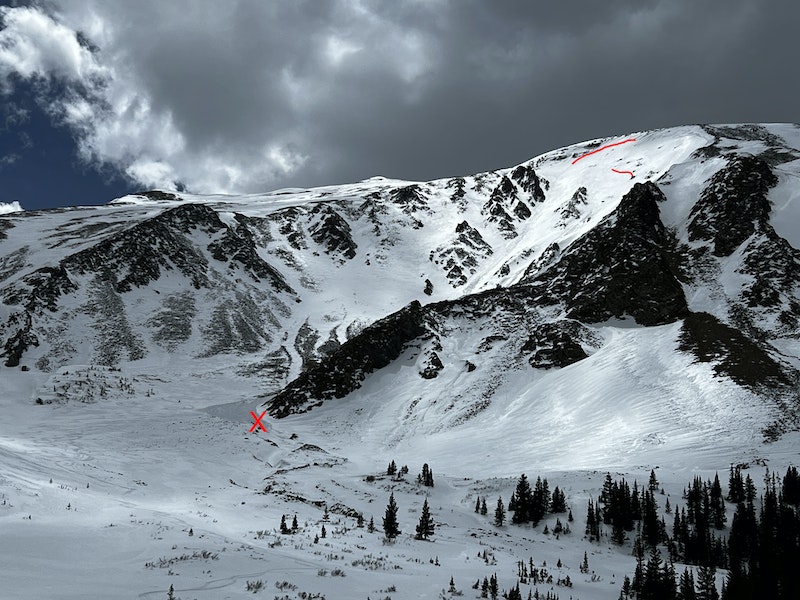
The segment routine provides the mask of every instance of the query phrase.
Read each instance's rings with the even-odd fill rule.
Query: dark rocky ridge
[[[786,373],[786,369],[778,363],[761,347],[738,330],[726,325],[708,313],[689,313],[684,319],[680,337],[680,349],[693,354],[699,362],[718,362],[714,367],[716,374],[728,376],[739,384],[757,391],[764,388],[774,388],[791,384],[792,380]]]
[[[283,417],[295,412],[304,412],[326,400],[343,397],[359,387],[366,375],[387,365],[402,353],[408,343],[426,333],[424,310],[416,300],[406,307],[372,324],[355,337],[342,344],[339,349],[320,363],[306,371],[266,403],[272,417]]]
[[[767,164],[761,159],[745,156],[737,156],[732,158],[727,166],[714,175],[690,213],[689,232],[689,240],[709,240],[713,242],[715,256],[728,256],[748,238],[767,223],[770,210],[766,192],[777,183],[777,179]]]
[[[532,297],[542,304],[564,304],[570,317],[590,324],[631,315],[640,325],[654,325],[672,322],[686,314],[687,304],[673,265],[676,247],[660,219],[658,203],[666,199],[655,183],[636,184],[622,199],[618,207],[595,228],[572,244],[551,266],[523,283],[529,285]]]

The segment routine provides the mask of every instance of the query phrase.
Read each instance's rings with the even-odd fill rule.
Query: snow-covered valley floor
[[[574,588],[539,583],[540,593],[552,589],[562,598],[617,598],[623,577],[634,569],[630,541],[620,548],[607,541],[589,544],[584,535],[587,501],[598,496],[606,470],[581,466],[583,452],[570,467],[571,447],[584,448],[588,429],[580,427],[555,439],[560,448],[547,448],[555,440],[532,429],[527,437],[515,426],[505,440],[491,431],[482,439],[480,423],[460,428],[462,452],[443,452],[449,437],[416,437],[417,453],[410,442],[393,447],[377,438],[391,433],[390,410],[375,412],[375,431],[342,426],[334,407],[277,421],[264,418],[269,433],[248,433],[258,382],[233,376],[224,369],[201,376],[187,376],[153,365],[136,373],[72,367],[54,376],[3,369],[0,376],[0,598],[165,598],[171,584],[178,599],[307,598],[319,593],[327,599],[438,598],[452,578],[467,599],[481,596],[473,583],[496,573],[501,591],[516,585],[518,560],[546,566],[554,581],[569,575]],[[717,469],[724,482],[730,461],[740,461],[720,439],[716,454],[697,436],[659,454],[624,452],[614,464],[611,474],[644,483],[654,467],[665,492],[658,504],[681,505],[681,492],[694,476],[712,477]],[[533,481],[540,475],[564,490],[575,517],[570,535],[543,534],[545,524],[552,532],[557,516],[566,526],[567,514],[550,515],[535,528],[508,524],[498,528],[492,522],[498,494],[505,505],[522,471]],[[789,434],[776,443],[751,447],[752,456],[780,473],[797,460],[798,434]],[[379,528],[392,490],[399,506],[400,537],[386,546]],[[437,528],[431,542],[412,539],[426,493]],[[410,468],[403,482],[384,475],[391,459]],[[542,471],[538,453],[563,456],[559,470]],[[435,488],[415,483],[424,461],[434,470]],[[296,534],[282,535],[277,531],[283,514],[289,523],[296,514],[299,526]],[[474,513],[476,497],[486,497],[489,515]],[[752,462],[749,474],[760,483],[764,468]],[[363,513],[366,526],[359,528],[347,508]],[[588,554],[590,574],[578,571],[584,551]],[[248,581],[265,585],[259,592],[247,591]],[[379,531],[366,531],[371,517]],[[325,524],[327,536],[313,543]],[[647,463],[659,457],[670,464]],[[322,522],[326,503],[330,521]],[[97,396],[92,404],[78,401]]]

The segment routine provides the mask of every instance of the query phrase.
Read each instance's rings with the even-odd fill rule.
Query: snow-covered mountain
[[[53,453],[88,434],[82,427],[123,427],[120,414],[102,412],[105,404],[139,420],[134,435],[161,449],[158,464],[189,459],[171,450],[162,426],[182,401],[205,440],[180,438],[209,462],[209,478],[238,470],[241,452],[269,465],[272,494],[320,495],[307,480],[290,480],[296,468],[339,469],[337,478],[362,475],[390,457],[411,465],[424,459],[452,477],[477,477],[494,492],[501,485],[487,478],[512,477],[529,468],[562,473],[611,468],[631,472],[655,465],[681,472],[690,464],[707,471],[795,453],[800,371],[800,125],[768,124],[682,127],[636,133],[563,147],[507,169],[423,183],[376,178],[354,184],[235,197],[148,192],[120,198],[104,206],[0,214],[0,395],[60,419],[60,427],[27,429],[42,439],[33,469],[23,457],[31,448],[19,429],[0,430],[0,452],[12,466],[10,480],[24,490],[55,461],[62,474],[84,472]],[[112,441],[107,433],[99,444],[114,446],[103,472],[147,480],[146,461],[133,439]],[[250,409],[269,412],[271,448],[252,450],[241,438]],[[263,486],[261,476],[230,476],[231,485]],[[582,500],[590,494],[579,477],[572,490]],[[217,424],[199,425],[201,410]],[[343,499],[328,485],[329,503]],[[455,478],[449,494],[462,498]]]
[[[623,330],[634,339],[653,334],[648,328],[680,323],[667,343],[709,365],[708,376],[719,375],[743,387],[791,407],[800,351],[797,343],[800,283],[796,206],[800,131],[795,125],[741,125],[674,128],[588,142],[550,152],[509,169],[418,184],[377,178],[357,184],[239,197],[203,197],[155,192],[121,198],[106,206],[4,215],[0,245],[0,337],[6,367],[21,365],[48,372],[74,363],[113,366],[140,361],[193,362],[220,356],[240,373],[261,379],[268,400],[271,414],[279,417],[355,391],[369,374],[396,362],[416,365],[393,379],[393,390],[448,406],[437,425],[464,423],[491,405],[493,397],[516,397],[525,390],[502,383],[518,374],[530,384],[559,375],[548,369],[601,360],[613,337]],[[580,380],[597,368],[576,365]]]

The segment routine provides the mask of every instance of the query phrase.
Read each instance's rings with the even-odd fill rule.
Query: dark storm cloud
[[[514,2],[509,0],[478,1],[334,2],[82,2],[67,0],[48,6],[52,25],[17,24],[20,35],[51,37],[51,48],[69,45],[62,29],[81,32],[97,51],[72,49],[73,61],[17,53],[4,63],[78,81],[94,77],[93,94],[64,98],[60,108],[79,135],[86,158],[115,164],[144,184],[167,186],[178,180],[199,191],[249,192],[288,185],[311,185],[358,180],[377,174],[410,179],[426,179],[508,166],[555,147],[595,137],[694,122],[797,121],[796,100],[799,85],[791,67],[797,60],[792,27],[800,18],[794,4],[728,0]]]

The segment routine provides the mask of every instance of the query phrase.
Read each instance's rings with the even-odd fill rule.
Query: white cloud
[[[5,26],[0,32],[0,74],[7,78],[9,74],[14,73],[25,79],[36,77],[55,77],[73,81],[86,81],[103,75],[103,70],[94,60],[90,52],[79,43],[74,31],[57,22],[52,18],[33,7],[0,7],[0,15]]]
[[[16,212],[20,212],[24,210],[18,201],[15,201],[10,203],[4,203],[0,202],[0,215],[13,213]]]
[[[582,139],[680,123],[795,119],[796,78],[787,78],[781,60],[792,55],[789,10],[754,11],[749,0],[710,0],[701,7],[690,0],[619,0],[612,3],[589,3],[573,0],[549,3],[410,0],[375,2],[363,0],[292,0],[288,2],[168,0],[41,0],[30,7],[0,8],[0,94],[18,78],[35,81],[47,111],[74,131],[81,157],[89,163],[112,165],[144,187],[172,188],[180,183],[197,192],[249,193],[272,188],[359,180],[378,173],[399,178],[420,179],[467,173],[522,161],[540,151]]]
[[[325,114],[333,100],[347,109],[348,97],[362,101],[358,79],[368,73],[398,85],[398,94],[410,99],[413,83],[429,69],[424,38],[371,11],[347,2],[306,4],[299,12],[289,5],[230,1],[223,7],[191,4],[203,10],[181,10],[178,4],[142,0],[135,3],[65,0],[58,4],[58,12],[46,12],[47,6],[0,9],[5,27],[0,33],[0,79],[9,87],[12,73],[24,79],[57,80],[68,88],[56,98],[44,95],[48,111],[75,131],[81,157],[88,162],[112,164],[142,186],[171,189],[180,183],[197,192],[243,193],[279,186],[312,163],[319,172],[331,161],[331,149],[314,143],[320,124],[311,122]]]

